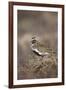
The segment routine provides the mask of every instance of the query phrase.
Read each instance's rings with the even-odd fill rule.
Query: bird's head
[[[36,37],[32,37],[32,44],[35,44],[37,40],[36,41]]]

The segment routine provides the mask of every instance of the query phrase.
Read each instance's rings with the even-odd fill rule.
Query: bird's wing
[[[34,48],[36,49],[32,48],[32,50],[40,55],[43,55],[43,53],[41,53],[38,49]]]
[[[31,47],[32,51],[36,52],[37,54],[41,56],[48,55],[50,54],[47,52],[43,52],[45,53],[40,52],[38,49],[33,47],[33,44]]]

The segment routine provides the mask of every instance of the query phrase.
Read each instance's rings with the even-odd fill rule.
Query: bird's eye
[[[36,43],[36,40],[32,40],[32,44]]]

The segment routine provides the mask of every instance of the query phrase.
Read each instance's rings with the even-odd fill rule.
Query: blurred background
[[[18,50],[17,55],[17,60],[18,58],[17,63],[18,68],[17,72],[18,70],[17,74],[18,74],[17,76],[18,80],[21,79],[31,79],[46,78],[56,78],[57,76],[57,71],[58,73],[57,68],[57,48],[58,32],[57,26],[58,24],[58,14],[57,12],[53,12],[37,11],[30,11],[22,10],[18,10],[17,15],[18,13],[17,17],[18,15],[17,19],[18,17],[18,24],[17,29],[18,27],[17,34],[17,47],[18,45],[17,50]],[[30,47],[31,41],[33,36],[35,36],[40,43],[42,47],[41,46],[42,50],[45,50],[47,48],[49,49],[48,52],[50,51],[51,55],[49,58],[44,58],[43,61],[43,66],[40,60],[39,59],[41,58],[33,54],[33,52],[32,52]],[[54,52],[56,53],[53,53]],[[33,67],[34,66],[36,67]]]

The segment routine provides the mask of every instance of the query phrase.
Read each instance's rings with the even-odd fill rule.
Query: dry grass
[[[46,52],[47,50],[50,54],[50,56],[48,57],[44,57],[38,56],[36,55],[32,52],[29,56],[28,62],[25,64],[24,65],[24,66],[19,67],[19,73],[18,71],[19,75],[18,73],[19,77],[18,79],[32,79],[45,78],[56,78],[57,76],[57,62],[55,53],[52,52],[51,49],[46,49]],[[42,45],[42,50],[45,50],[45,47],[44,49]]]

